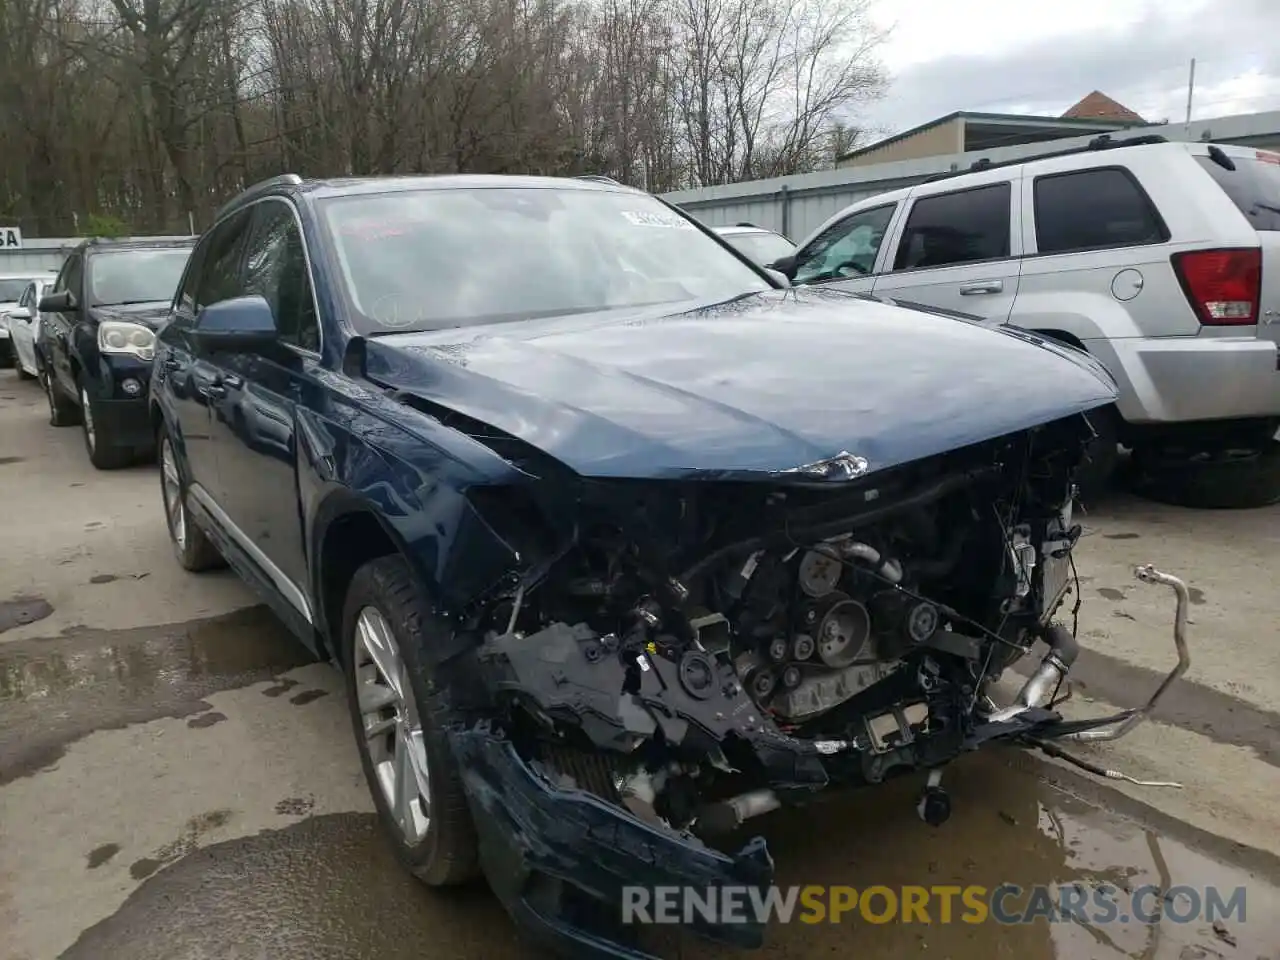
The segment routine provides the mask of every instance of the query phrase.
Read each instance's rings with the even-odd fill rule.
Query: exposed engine
[[[1071,518],[1070,478],[1089,430],[1078,417],[852,482],[833,485],[794,475],[757,483],[585,481],[573,491],[573,529],[554,529],[541,518],[558,513],[535,499],[494,501],[486,513],[522,556],[522,573],[476,611],[475,628],[485,638],[477,656],[490,700],[478,709],[499,715],[522,750],[564,781],[625,804],[639,814],[679,827],[723,828],[831,782],[873,783],[898,770],[935,766],[981,741],[985,686],[1044,633],[1070,585],[1070,551],[1080,531]]]

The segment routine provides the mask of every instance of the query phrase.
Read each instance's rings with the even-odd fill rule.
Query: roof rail
[[[1168,142],[1168,138],[1158,134],[1144,135],[1121,140],[1113,140],[1110,134],[1102,134],[1090,140],[1086,145],[1056,151],[1052,151],[1021,158],[998,162],[992,162],[990,158],[984,157],[972,162],[967,169],[950,171],[933,175],[927,178],[922,182],[929,183],[964,175],[969,173],[1024,164],[1039,160],[1103,150]]]
[[[585,175],[577,175],[572,178],[588,181],[622,186],[621,183],[610,177],[598,174],[587,174]]]
[[[215,214],[214,221],[220,220],[232,209],[259,195],[277,187],[286,186],[296,186],[302,184],[304,180],[296,173],[284,173],[257,182],[247,187],[222,206]]]
[[[734,224],[733,226],[757,229],[765,229],[757,224],[747,221],[742,221]]]

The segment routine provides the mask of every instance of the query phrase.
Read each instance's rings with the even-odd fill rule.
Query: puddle
[[[947,771],[954,816],[940,829],[920,823],[913,809],[919,781],[913,777],[871,790],[829,798],[804,811],[783,812],[760,821],[776,860],[779,885],[907,886],[1035,884],[1109,883],[1135,891],[1146,884],[1246,890],[1246,921],[1227,918],[1223,932],[1238,944],[1230,948],[1207,921],[1081,925],[1076,923],[974,924],[933,916],[933,924],[870,923],[855,915],[836,923],[772,925],[763,949],[745,954],[664,930],[658,955],[683,960],[742,960],[747,956],[801,960],[818,957],[1056,960],[1189,960],[1274,958],[1280,939],[1280,894],[1271,882],[1231,866],[1177,838],[1153,832],[1039,781],[1026,757],[998,753],[970,756]],[[300,958],[421,958],[426,948],[433,960],[534,957],[484,885],[448,891],[428,890],[399,868],[370,814],[323,815],[276,830],[197,849],[142,881],[117,913],[85,931],[64,959],[127,956],[143,960],[179,960],[210,955],[267,955]],[[300,814],[310,806],[304,798],[286,798],[275,807],[278,813]],[[1010,907],[1025,907],[1025,898],[1008,900]]]
[[[55,638],[17,641],[0,646],[0,784],[45,766],[59,757],[68,743],[96,730],[110,729],[167,716],[188,716],[209,710],[203,698],[215,692],[271,679],[281,672],[313,661],[305,649],[265,607],[257,607],[224,616],[179,625],[118,631],[80,630]]]
[[[0,632],[41,620],[49,616],[53,611],[53,607],[44,599],[38,597],[20,596],[0,603]]]

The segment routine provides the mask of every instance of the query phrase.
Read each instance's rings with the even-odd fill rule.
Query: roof
[[[964,119],[966,127],[966,141],[973,137],[985,141],[971,145],[966,142],[966,150],[975,149],[989,149],[1033,139],[1047,139],[1083,135],[1092,132],[1106,132],[1143,122],[1140,117],[1135,121],[1101,117],[1050,117],[1035,115],[1005,114],[968,111],[957,111],[839,156],[837,162],[857,157],[959,119]]]
[[[139,249],[174,248],[190,247],[196,243],[198,236],[140,236],[136,237],[108,238],[97,237],[84,239],[76,247],[85,251],[105,251]]]
[[[1145,123],[1146,121],[1139,115],[1098,90],[1094,90],[1062,114],[1062,119],[1104,119],[1130,123]]]
[[[643,192],[598,175],[579,177],[473,174],[392,175],[304,180],[295,174],[283,174],[251,185],[229,200],[215,213],[214,222],[222,219],[231,212],[262,197],[282,193],[302,193],[318,199],[355,195],[366,195],[421,190],[504,188],[546,188],[638,193]]]

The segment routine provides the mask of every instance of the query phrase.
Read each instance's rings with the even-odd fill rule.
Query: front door
[[[855,212],[829,226],[797,252],[793,285],[824,285],[851,292],[868,293],[872,292],[877,264],[884,239],[889,233],[898,204],[891,202]]]
[[[213,420],[218,460],[219,486],[216,499],[266,575],[298,612],[311,621],[306,557],[297,483],[296,416],[304,391],[315,388],[313,375],[319,360],[318,316],[298,219],[291,203],[283,198],[271,198],[254,205],[252,226],[243,266],[243,293],[263,296],[272,308],[280,338],[280,349],[268,355],[228,352],[217,357],[220,374]]]
[[[874,294],[977,315],[996,322],[1007,322],[1018,290],[1022,242],[1016,192],[1008,179],[966,189],[913,195],[893,255],[890,271],[875,278]]]
[[[193,252],[173,308],[173,316],[164,336],[171,349],[165,356],[162,368],[156,374],[166,393],[175,416],[190,481],[197,486],[197,495],[214,495],[219,486],[213,426],[213,406],[216,401],[216,384],[220,375],[214,358],[204,355],[197,346],[194,334],[200,309],[239,294],[239,270],[250,221],[249,212],[241,211],[218,224]]]
[[[70,359],[72,335],[79,316],[77,311],[64,312],[48,312],[41,315],[42,334],[46,348],[46,357],[50,363],[47,373],[58,384],[63,394],[68,397],[78,397],[80,390]],[[53,292],[69,291],[77,299],[80,310],[86,309],[84,303],[79,302],[83,297],[83,256],[79,253],[73,253],[67,259],[56,281]]]

